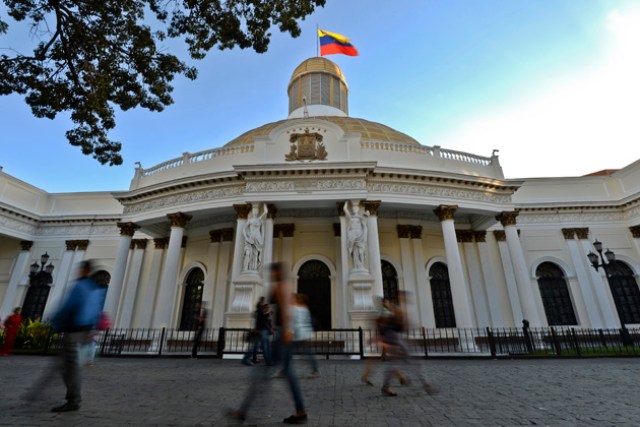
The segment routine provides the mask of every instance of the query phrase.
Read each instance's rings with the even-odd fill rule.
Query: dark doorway
[[[309,308],[314,324],[315,330],[324,330],[331,329],[331,308],[332,304],[331,297],[331,287],[330,270],[323,262],[316,260],[312,260],[304,263],[300,268],[298,272],[298,293],[305,294],[308,298],[309,304]]]
[[[180,330],[195,330],[197,325],[196,316],[199,312],[200,306],[202,302],[204,282],[204,272],[199,268],[195,268],[189,272],[186,280],[185,289],[180,326]]]
[[[397,304],[398,294],[398,277],[397,272],[393,265],[387,261],[383,260],[381,262],[382,273],[383,289],[383,294],[384,298],[393,302]]]
[[[431,289],[436,327],[439,328],[452,328],[456,327],[456,322],[449,277],[448,268],[444,263],[436,262],[430,267],[429,272]]]
[[[640,323],[640,289],[636,281],[633,270],[626,264],[621,261],[614,261],[609,266],[609,281],[612,294],[620,319],[625,324],[631,324]]]
[[[577,322],[565,276],[561,268],[555,264],[550,262],[544,262],[537,267],[536,274],[538,283],[545,312],[549,326],[576,325]]]

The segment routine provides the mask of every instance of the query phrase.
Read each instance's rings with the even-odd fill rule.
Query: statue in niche
[[[367,218],[370,212],[364,211],[363,213],[359,203],[351,202],[351,212],[349,209],[349,201],[344,204],[343,210],[348,221],[347,228],[347,243],[348,251],[352,261],[353,271],[359,271],[364,272],[368,271],[365,264],[367,237]]]
[[[252,209],[243,231],[244,241],[244,247],[243,270],[251,272],[257,272],[262,263],[262,253],[265,235],[264,230],[264,219],[269,211],[265,203],[262,214],[258,204],[252,204]]]

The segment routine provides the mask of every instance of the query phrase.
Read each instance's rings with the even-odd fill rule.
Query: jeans
[[[62,363],[62,375],[67,390],[66,395],[66,400],[72,404],[81,404],[81,377],[80,352],[81,346],[87,341],[88,332],[65,332],[63,338]]]
[[[258,347],[261,346],[266,365],[272,365],[271,354],[271,343],[270,332],[267,330],[259,330],[259,336],[254,344],[253,349],[253,358],[254,362],[257,359]]]

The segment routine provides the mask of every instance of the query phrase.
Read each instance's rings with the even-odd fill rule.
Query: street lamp
[[[597,254],[592,251],[591,250],[587,256],[593,268],[597,271],[602,268],[605,273],[610,289],[611,287],[610,278],[612,274],[612,267],[616,260],[615,253],[609,249],[603,252],[603,244],[596,239],[593,243],[593,247],[596,249]],[[620,310],[617,310],[621,325],[621,335],[624,346],[632,346],[633,342],[626,326],[625,320]]]
[[[37,316],[41,318],[49,295],[50,287],[53,281],[52,273],[55,267],[52,263],[47,264],[50,258],[47,252],[40,256],[39,264],[37,260],[29,266],[29,287],[26,294],[22,309],[23,316],[33,319]]]

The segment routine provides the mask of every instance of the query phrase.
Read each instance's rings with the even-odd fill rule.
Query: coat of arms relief
[[[296,133],[291,135],[290,139],[291,145],[289,153],[285,155],[285,161],[311,160],[326,160],[328,154],[324,145],[322,142],[323,136],[318,133],[311,133],[306,128],[304,133]]]

